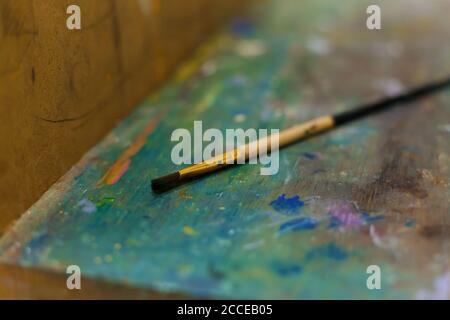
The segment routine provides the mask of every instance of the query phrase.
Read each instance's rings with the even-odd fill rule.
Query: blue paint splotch
[[[330,221],[328,227],[332,229],[341,227],[342,226],[344,225],[342,223],[338,218],[334,217],[330,217]]]
[[[240,18],[242,19],[237,19],[232,22],[231,26],[231,30],[234,35],[244,37],[249,37],[253,36],[255,32],[255,28],[253,23],[251,20]]]
[[[302,270],[303,270],[301,266],[297,264],[289,264],[277,262],[273,264],[273,267],[276,273],[281,276],[284,277],[296,275],[302,272]]]
[[[275,200],[270,203],[270,204],[276,211],[284,214],[291,215],[295,214],[299,212],[300,208],[304,206],[304,202],[301,200],[299,196],[295,196],[291,198],[286,198],[286,194],[282,194]]]
[[[284,223],[280,225],[279,231],[280,235],[290,231],[297,231],[310,230],[314,229],[318,225],[318,221],[316,219],[304,217],[305,218],[300,218],[291,220]]]
[[[310,250],[306,253],[306,259],[309,260],[313,260],[323,258],[327,258],[338,261],[342,261],[348,258],[348,254],[344,249],[333,243],[329,243],[315,248]]]
[[[303,156],[310,160],[322,159],[321,158],[321,154],[317,152],[305,152],[304,151]]]
[[[363,221],[370,224],[370,223],[378,221],[384,219],[384,216],[382,215],[370,215],[369,213],[363,212],[361,215]]]

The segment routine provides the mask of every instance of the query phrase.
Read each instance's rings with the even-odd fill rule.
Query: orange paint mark
[[[108,170],[102,178],[97,184],[97,186],[105,185],[111,185],[117,183],[126,172],[131,164],[131,158],[139,152],[146,143],[147,139],[150,134],[155,128],[163,116],[164,112],[160,112],[155,118],[150,121],[144,129],[138,136],[132,144],[125,150]]]
[[[110,168],[107,175],[103,177],[103,182],[108,185],[116,184],[125,173],[128,169],[131,162],[131,160],[130,159],[126,159],[122,162],[118,162]]]
[[[187,191],[181,191],[180,190],[179,195],[182,199],[192,199],[192,196],[188,195],[186,192]]]

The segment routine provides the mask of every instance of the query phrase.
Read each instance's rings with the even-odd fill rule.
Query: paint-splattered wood
[[[280,172],[274,176],[259,176],[259,166],[240,166],[189,184],[162,195],[151,194],[150,179],[177,169],[170,161],[170,134],[176,127],[192,128],[194,120],[203,120],[204,127],[231,128],[235,127],[282,128],[318,115],[345,109],[358,104],[446,74],[449,69],[450,44],[442,39],[449,39],[448,1],[383,1],[383,30],[374,32],[365,28],[365,2],[350,1],[303,1],[276,1],[261,8],[256,25],[242,21],[233,25],[232,29],[201,50],[198,57],[183,67],[176,78],[157,95],[152,97],[84,157],[82,161],[44,195],[0,241],[1,258],[10,263],[64,272],[69,264],[78,264],[84,276],[168,292],[178,292],[195,296],[248,298],[449,298],[450,175],[449,158],[450,96],[448,92],[354,123],[280,151]],[[382,270],[382,290],[367,290],[366,267],[377,264]]]

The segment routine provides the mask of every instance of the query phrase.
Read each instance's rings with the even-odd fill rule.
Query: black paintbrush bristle
[[[176,172],[171,174],[152,180],[151,179],[151,184],[152,190],[156,193],[162,193],[178,185],[181,181],[179,172]]]

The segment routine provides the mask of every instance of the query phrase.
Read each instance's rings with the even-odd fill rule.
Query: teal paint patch
[[[415,226],[416,225],[416,221],[414,219],[408,218],[405,221],[404,226],[405,224],[405,227],[411,228]]]

